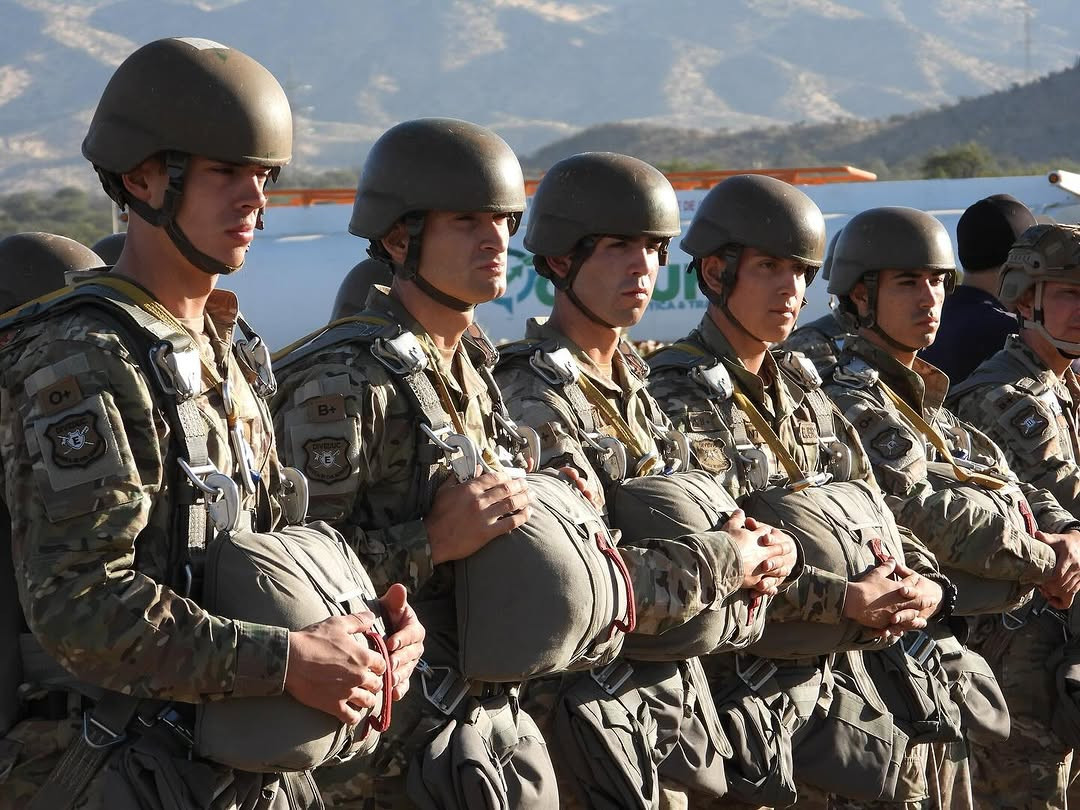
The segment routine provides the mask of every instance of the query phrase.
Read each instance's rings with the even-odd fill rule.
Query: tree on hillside
[[[969,141],[946,150],[936,151],[924,158],[921,168],[923,177],[927,179],[948,178],[967,178],[1000,174],[1000,168],[995,157],[986,147],[975,141]]]
[[[89,246],[112,231],[112,204],[103,193],[90,194],[75,188],[63,188],[50,194],[35,192],[23,192],[0,196],[0,238],[16,233],[30,231],[40,231],[66,236]]]

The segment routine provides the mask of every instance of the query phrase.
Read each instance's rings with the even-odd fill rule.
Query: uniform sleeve
[[[1063,509],[1074,515],[1080,515],[1080,468],[1060,442],[1056,416],[1045,402],[1010,385],[980,387],[955,402],[957,415],[975,425],[1001,448],[1010,467],[1019,479],[1038,489],[1048,491]]]
[[[935,488],[928,479],[925,445],[922,437],[894,412],[883,407],[868,395],[849,393],[852,389],[830,386],[829,392],[859,435],[878,483],[897,522],[920,538],[940,564],[986,578],[1028,583],[1040,583],[1054,566],[1054,552],[1045,544],[1013,526],[1000,514],[987,509],[958,490],[947,487]]]
[[[4,394],[0,408],[0,451],[5,472],[5,498],[12,516],[13,555],[20,596],[27,622],[42,647],[77,677],[95,685],[136,696],[195,702],[217,698],[281,694],[288,656],[288,632],[283,628],[247,624],[215,616],[139,570],[156,562],[152,559],[136,568],[136,551],[151,556],[169,545],[158,526],[171,526],[170,520],[149,521],[169,473],[164,467],[160,448],[168,445],[167,432],[151,400],[142,375],[119,345],[115,352],[80,340],[50,339],[31,344],[4,376]]]
[[[299,468],[308,478],[310,491],[309,518],[326,520],[340,530],[365,566],[378,593],[398,582],[415,594],[433,573],[430,544],[423,519],[398,520],[406,502],[418,501],[415,452],[417,427],[410,408],[385,375],[375,378],[370,370],[336,358],[282,374],[273,407],[279,453],[286,464]]]

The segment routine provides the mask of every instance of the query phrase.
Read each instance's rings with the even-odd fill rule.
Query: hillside
[[[1080,36],[1080,17],[1072,0],[947,0],[747,0],[710,3],[685,0],[304,0],[0,0],[0,187],[7,191],[95,181],[79,157],[79,145],[95,102],[115,65],[139,44],[164,35],[208,36],[248,51],[275,72],[291,96],[297,119],[296,162],[306,170],[358,166],[373,138],[398,120],[424,115],[455,115],[494,127],[522,154],[608,120],[725,133],[778,129],[756,148],[799,157],[816,127],[847,119],[876,119],[923,110],[1009,88],[1013,83],[1073,65]],[[781,135],[779,128],[803,121],[809,128],[799,149]],[[712,148],[753,153],[753,147],[720,140]],[[1029,49],[1025,49],[1025,6],[1031,8]]]

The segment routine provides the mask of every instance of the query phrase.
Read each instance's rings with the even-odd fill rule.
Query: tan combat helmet
[[[73,239],[53,234],[38,232],[25,232],[12,235],[0,241],[0,312],[5,312],[65,286],[67,273],[100,268],[105,264],[93,251]]]
[[[126,232],[118,232],[106,236],[98,240],[91,248],[104,262],[108,266],[114,266],[118,260],[123,248],[126,238]]]
[[[404,221],[410,236],[406,260],[393,271],[403,279],[412,280],[421,290],[441,304],[460,311],[472,310],[472,305],[447,294],[417,273],[425,212],[432,211],[485,212],[510,214],[510,234],[515,233],[526,204],[524,182],[520,164],[512,149],[495,132],[469,122],[446,118],[425,118],[403,122],[386,131],[372,147],[366,159],[359,180],[349,227],[350,233],[371,240],[370,255],[389,262],[389,256],[379,241],[400,221]]]
[[[905,207],[878,207],[861,212],[846,223],[837,240],[832,255],[828,292],[838,298],[838,314],[850,328],[866,327],[873,330],[891,345],[903,351],[916,350],[899,343],[881,329],[876,319],[878,272],[885,269],[939,271],[946,276],[946,293],[954,290],[957,275],[951,239],[944,225],[933,216],[917,209]],[[867,286],[869,313],[861,319],[849,295],[860,280]]]
[[[534,265],[539,275],[548,279],[560,290],[592,321],[609,328],[614,328],[586,307],[572,289],[576,276],[595,248],[596,240],[601,236],[645,237],[661,239],[660,264],[666,264],[669,240],[681,232],[679,204],[670,182],[662,173],[644,161],[625,155],[602,152],[577,154],[557,162],[545,173],[532,199],[524,245],[534,256]],[[545,257],[571,255],[571,266],[565,279],[552,272]]]
[[[196,249],[176,223],[188,158],[193,155],[236,164],[257,164],[277,171],[290,160],[292,148],[292,116],[284,90],[266,68],[242,52],[206,39],[173,38],[158,40],[135,51],[116,69],[98,104],[82,147],[83,154],[94,166],[108,195],[121,207],[127,206],[150,224],[163,227],[186,259],[209,274],[230,273],[240,269],[220,262]],[[161,209],[155,209],[126,193],[121,176],[154,155],[163,155],[171,181]]]
[[[377,259],[369,258],[354,266],[343,280],[337,292],[330,320],[335,321],[339,319],[356,315],[365,309],[367,298],[372,286],[377,284],[387,286],[391,284],[393,275],[390,264]]]
[[[1000,273],[998,297],[1006,307],[1016,311],[1018,302],[1028,290],[1034,289],[1031,319],[1021,317],[1021,326],[1038,332],[1064,355],[1072,358],[1080,356],[1080,344],[1061,340],[1053,336],[1046,330],[1043,318],[1044,285],[1047,281],[1080,285],[1080,226],[1052,224],[1039,224],[1023,232],[1011,249]]]

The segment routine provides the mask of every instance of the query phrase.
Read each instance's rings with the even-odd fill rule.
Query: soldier
[[[1034,216],[1024,204],[1007,194],[997,194],[978,201],[965,210],[958,222],[956,230],[958,251],[963,273],[961,282],[953,294],[948,297],[942,311],[941,328],[934,343],[921,353],[924,359],[944,372],[953,384],[962,381],[981,363],[1003,347],[1008,336],[1019,331],[1015,315],[1007,310],[997,298],[998,275],[1012,245],[1023,232],[1037,224]]]
[[[943,593],[929,556],[909,540],[902,545],[853,428],[830,405],[809,362],[792,355],[773,357],[768,346],[786,338],[794,326],[806,286],[821,264],[824,242],[824,218],[809,197],[783,182],[765,176],[736,176],[719,183],[703,200],[681,242],[710,306],[700,326],[685,339],[651,357],[650,389],[677,427],[688,434],[698,464],[714,473],[752,516],[786,515],[793,491],[830,511],[839,507],[853,523],[876,522],[875,537],[891,537],[889,553],[871,541],[865,567],[850,568],[833,545],[844,533],[844,523],[790,525],[802,543],[807,565],[802,578],[771,605],[763,640],[748,648],[760,658],[740,656],[727,671],[714,671],[714,694],[746,670],[774,672],[795,708],[785,717],[788,733],[810,734],[820,725],[806,723],[822,695],[829,690],[825,656],[837,650],[876,649],[888,643],[884,637],[923,627],[940,606]],[[799,772],[800,746],[813,755],[820,747],[809,737],[795,746],[796,776],[825,787],[822,777],[834,777],[834,784],[854,783],[855,773],[829,773],[829,764],[818,761],[817,772]],[[908,552],[921,573],[917,573],[902,562]],[[909,772],[918,767],[915,761],[904,764]]]
[[[165,39],[143,46],[120,65],[103,93],[82,148],[114,201],[132,209],[131,228],[112,286],[89,286],[47,306],[33,305],[5,323],[1,372],[0,454],[12,524],[15,581],[29,630],[15,646],[22,652],[21,721],[7,733],[0,805],[37,808],[161,806],[196,807],[211,801],[222,808],[317,806],[309,776],[242,772],[192,754],[192,705],[229,698],[286,694],[347,723],[376,702],[387,659],[355,639],[375,621],[370,613],[340,616],[298,631],[215,616],[200,606],[199,582],[190,576],[209,521],[198,484],[212,467],[244,496],[235,506],[258,513],[251,521],[261,531],[282,521],[281,478],[267,406],[257,393],[258,373],[233,346],[233,328],[246,330],[231,293],[213,290],[219,273],[239,270],[266,201],[264,186],[291,157],[291,118],[286,96],[269,71],[243,53],[203,39]],[[401,693],[420,652],[421,631],[399,585],[381,603],[400,631],[389,639]],[[180,352],[181,342],[200,354],[190,369],[150,362],[147,345],[159,356]],[[155,378],[193,392],[186,400],[160,394]]]
[[[797,327],[781,346],[785,350],[801,353],[814,363],[815,367],[823,374],[836,363],[847,330],[832,309],[832,300],[830,297],[830,312],[823,316],[803,326]],[[821,276],[824,281],[830,281],[831,267],[836,244],[842,230],[838,230],[831,239],[821,270]]]
[[[966,380],[953,388],[946,402],[957,414],[982,430],[1002,449],[1011,469],[1025,482],[1047,490],[1074,515],[1080,514],[1080,474],[1077,429],[1080,387],[1069,362],[1080,354],[1080,294],[1080,229],[1074,226],[1038,225],[1026,230],[1013,246],[1001,271],[998,299],[1019,316],[1020,333],[1007,338],[1004,348],[983,362]],[[1065,641],[1062,628],[1046,629],[1045,646],[1036,650],[1017,649],[1025,635],[1010,633],[1001,656],[1015,662],[1001,678],[1014,718],[1014,731],[1009,743],[976,755],[976,778],[982,773],[990,791],[1019,804],[1037,800],[1039,806],[1062,807],[1074,748],[1058,734],[1050,719],[1063,714],[1047,660]],[[1065,607],[1080,578],[1080,546],[1072,533],[1067,543],[1057,545],[1058,566],[1053,580],[1042,587],[1051,605]],[[1035,620],[1036,629],[1054,623],[1050,613]]]
[[[3,276],[3,285],[0,294],[0,312],[6,312],[30,300],[63,287],[68,273],[102,268],[105,264],[96,253],[75,240],[49,233],[28,232],[11,235],[0,241],[0,266]]]
[[[119,232],[110,234],[100,239],[94,244],[92,248],[95,253],[100,256],[106,266],[111,266],[115,265],[121,253],[126,236],[126,232]]]
[[[275,425],[284,457],[303,468],[311,480],[311,515],[335,522],[378,584],[404,581],[440,631],[454,624],[455,569],[446,563],[467,558],[496,537],[524,524],[529,516],[529,498],[516,439],[494,415],[498,389],[487,382],[493,348],[473,322],[474,308],[505,291],[507,247],[525,206],[524,182],[517,157],[496,133],[464,121],[431,118],[403,122],[384,133],[370,151],[361,174],[349,231],[370,241],[369,253],[394,269],[390,294],[373,288],[363,318],[332,329],[278,362],[279,392],[274,403]],[[426,794],[431,737],[482,722],[489,727],[488,743],[498,758],[496,779],[514,806],[555,806],[554,780],[544,742],[528,714],[518,709],[517,685],[468,682],[457,672],[456,633],[447,632],[442,649],[429,644],[433,662],[445,666],[445,679],[429,671],[423,676],[426,700],[415,722],[387,741],[368,770],[332,769],[319,776],[325,795],[339,806],[410,806]],[[433,421],[444,420],[458,442],[478,452],[483,473],[459,483],[435,440],[445,433]],[[439,684],[458,684],[445,702]],[[409,383],[401,372],[418,372]],[[418,423],[432,432],[418,435]]]
[[[392,280],[392,272],[386,263],[373,258],[369,258],[354,266],[343,280],[336,295],[331,314],[330,321],[335,321],[341,318],[353,316],[364,310],[369,293],[374,285],[389,286]]]
[[[555,299],[550,318],[529,319],[524,340],[502,347],[497,376],[513,420],[536,429],[541,437],[539,466],[572,467],[585,480],[596,503],[605,503],[607,491],[627,479],[687,467],[689,458],[679,452],[685,440],[673,432],[669,421],[645,387],[647,367],[621,333],[639,322],[649,302],[659,267],[666,262],[669,240],[680,233],[678,201],[669,181],[653,167],[633,157],[609,153],[584,153],[559,161],[547,171],[533,198],[524,246],[533,253],[537,272],[555,285]],[[671,546],[670,570],[662,573],[671,590],[707,588],[711,610],[737,611],[728,598],[739,589],[755,589],[772,595],[795,566],[795,544],[789,536],[746,520],[738,513],[722,527],[728,537],[705,557],[713,569],[716,584],[690,582],[690,573],[701,568],[702,550]],[[742,620],[730,623],[741,630],[719,650],[743,646],[759,636],[762,622],[751,617],[750,628]],[[685,806],[687,789],[664,782],[660,806]],[[627,462],[613,466],[606,450],[597,450],[598,441],[619,440]],[[646,630],[660,633],[676,623],[672,617],[664,617],[665,623]],[[569,370],[565,379],[552,379],[558,369]]]
[[[959,614],[984,614],[973,637],[983,643],[1001,632],[1001,614],[1022,602],[1035,584],[1064,600],[1071,599],[1067,547],[1074,542],[1076,521],[1049,493],[1024,482],[1018,486],[1001,452],[987,437],[943,408],[949,379],[915,354],[933,343],[946,296],[956,281],[952,248],[946,228],[929,214],[909,208],[878,208],[862,212],[849,221],[835,251],[829,292],[838,297],[841,313],[859,332],[845,343],[838,363],[826,377],[825,389],[856,428],[898,523],[921,537],[949,575],[962,580],[957,606]],[[1047,615],[1016,632],[1009,656],[1033,657],[1060,633],[1060,626]],[[974,781],[976,807],[990,806],[1002,798],[996,781],[984,778]],[[941,790],[948,796],[963,751],[955,746],[942,763]],[[952,807],[971,806],[972,798],[963,790],[952,796]],[[998,673],[1004,678],[1010,668],[994,659]],[[1038,688],[1039,681],[1027,681],[1022,688],[1030,693]],[[1032,531],[1037,524],[1047,533]]]

